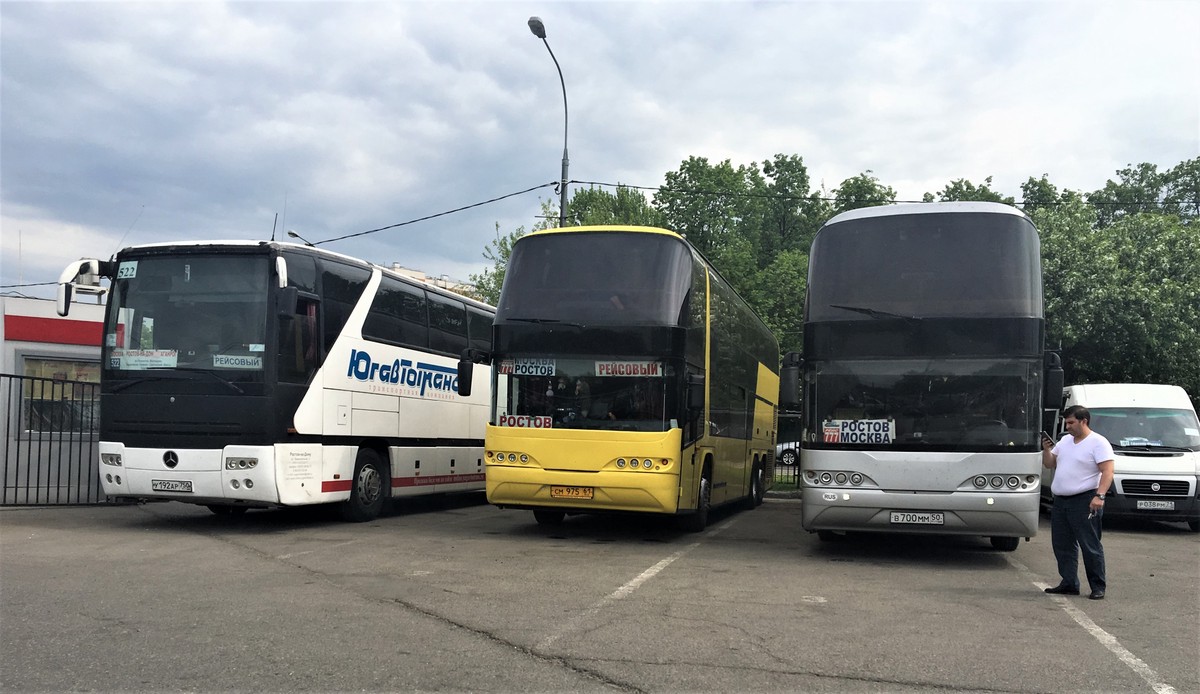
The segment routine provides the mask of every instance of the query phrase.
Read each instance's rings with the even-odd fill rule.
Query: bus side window
[[[326,354],[330,350],[343,329],[353,309],[361,297],[371,274],[369,269],[323,258],[320,262],[321,270],[321,289],[323,300],[323,344]]]
[[[301,296],[298,301],[296,315],[280,317],[279,352],[279,379],[283,382],[307,384],[316,371],[317,367],[318,303],[314,298]]]
[[[457,356],[468,346],[467,331],[467,318],[465,306],[460,302],[429,293],[430,337],[429,346],[431,350],[448,353]]]

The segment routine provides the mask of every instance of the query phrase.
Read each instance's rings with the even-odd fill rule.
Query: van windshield
[[[1182,448],[1200,452],[1200,423],[1195,412],[1185,409],[1132,407],[1128,408],[1091,408],[1090,428],[1108,439],[1115,448],[1161,447],[1168,448]]]

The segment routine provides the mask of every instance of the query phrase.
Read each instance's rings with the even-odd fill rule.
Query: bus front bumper
[[[1039,495],[1037,490],[1011,493],[965,492],[937,493],[806,487],[802,491],[802,524],[806,531],[828,530],[1009,537],[1034,537],[1038,529]]]
[[[610,471],[588,472],[556,471],[489,464],[486,468],[486,491],[488,502],[499,507],[533,509],[552,509],[578,513],[603,512],[629,512],[675,514],[678,508],[679,494],[679,478],[678,474],[643,471]]]

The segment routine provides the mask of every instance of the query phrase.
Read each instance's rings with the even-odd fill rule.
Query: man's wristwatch
[[[1106,500],[1105,499],[1105,495],[1101,494],[1096,494],[1095,497],[1096,498],[1101,500],[1102,501]]]

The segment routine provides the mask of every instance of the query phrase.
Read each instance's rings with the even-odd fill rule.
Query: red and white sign
[[[514,427],[543,428],[552,428],[553,424],[553,419],[549,416],[541,416],[513,415],[505,414],[499,416],[499,426]]]
[[[596,361],[595,366],[595,375],[605,377],[657,377],[663,375],[658,361]]]

